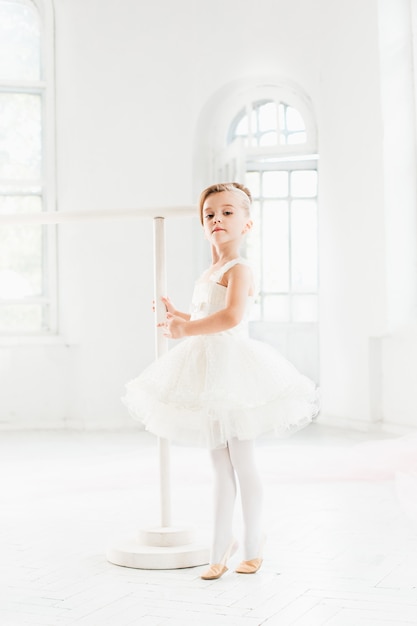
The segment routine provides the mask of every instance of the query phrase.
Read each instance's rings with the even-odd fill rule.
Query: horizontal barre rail
[[[196,206],[172,206],[170,207],[160,207],[136,209],[103,210],[69,211],[44,211],[36,213],[28,213],[0,214],[0,225],[47,224],[56,224],[86,221],[120,220],[129,219],[185,217],[197,217],[198,214]]]

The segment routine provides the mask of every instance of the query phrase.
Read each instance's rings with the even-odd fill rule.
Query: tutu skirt
[[[213,448],[224,447],[230,438],[253,439],[265,434],[284,436],[307,426],[318,413],[318,394],[315,384],[309,379],[299,373],[295,367],[268,344],[232,332],[188,337],[150,365],[136,378],[127,384],[123,401],[132,416],[140,421],[147,430],[159,437],[185,444],[197,445]]]

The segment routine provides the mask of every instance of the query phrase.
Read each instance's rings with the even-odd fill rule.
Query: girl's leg
[[[254,441],[231,439],[228,443],[231,461],[238,476],[241,496],[244,527],[244,560],[250,560],[261,556],[260,552],[262,540],[262,512],[263,490],[259,472],[256,465]]]
[[[232,541],[233,537],[233,519],[234,505],[236,497],[236,483],[234,470],[231,461],[228,448],[210,450],[211,459],[214,472],[214,524],[210,563],[214,564],[220,563]]]

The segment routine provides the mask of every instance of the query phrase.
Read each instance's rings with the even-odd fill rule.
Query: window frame
[[[314,169],[318,172],[318,154],[317,131],[312,103],[306,94],[299,88],[285,81],[278,81],[274,84],[259,84],[234,94],[225,101],[218,113],[216,124],[216,131],[213,136],[212,151],[211,176],[213,180],[234,180],[244,183],[246,172],[252,169],[263,170],[278,168],[283,170],[306,169]],[[297,110],[303,119],[305,127],[306,141],[302,143],[280,143],[279,139],[281,131],[278,125],[277,143],[273,145],[260,146],[240,135],[232,139],[233,130],[237,127],[244,114],[248,115],[248,129],[250,125],[250,118],[257,105],[273,101],[278,111],[281,104],[287,105]],[[291,314],[289,322],[276,322],[282,325],[294,325],[317,326],[319,321],[305,322],[292,321]],[[317,289],[314,293],[319,299],[319,268],[317,264]],[[317,242],[318,240],[318,223],[319,217],[317,214]],[[288,295],[291,301],[292,292],[289,288]],[[269,323],[261,318],[260,323]],[[317,209],[318,211],[318,197],[316,197]],[[288,285],[292,285],[290,276]],[[258,296],[262,298],[261,291]]]
[[[55,103],[55,29],[53,3],[49,0],[29,0],[39,14],[40,30],[40,78],[36,80],[0,80],[0,93],[22,93],[39,95],[41,100],[41,131],[42,153],[40,184],[40,192],[26,191],[24,182],[13,190],[1,193],[8,196],[35,195],[41,198],[42,211],[56,211],[56,138]],[[57,226],[42,225],[43,237],[42,270],[43,291],[40,296],[27,297],[23,299],[5,298],[0,301],[0,306],[41,304],[48,308],[47,319],[47,327],[34,331],[0,331],[0,343],[7,344],[17,342],[32,343],[56,336],[58,332],[58,287],[57,258]]]
[[[319,159],[316,121],[313,105],[309,97],[300,86],[286,79],[271,77],[271,79],[258,79],[254,78],[231,84],[223,90],[223,96],[221,104],[213,98],[212,120],[207,119],[206,144],[209,148],[209,159],[204,180],[208,184],[225,181],[234,181],[245,183],[245,174],[255,166],[271,164],[273,169],[294,169],[304,165],[317,170],[318,186],[316,202],[317,206],[317,289],[314,293],[317,299],[317,317],[315,321],[288,321],[257,319],[255,314],[250,321],[250,333],[254,338],[269,343],[276,348],[300,370],[318,383],[320,379],[320,353],[319,349],[320,303],[319,231]],[[306,133],[306,142],[300,143],[282,144],[278,132],[276,145],[253,146],[240,134],[232,143],[228,142],[230,130],[236,117],[244,110],[250,113],[253,103],[263,101],[275,101],[276,105],[284,103],[297,110],[303,119]]]
[[[318,322],[319,273],[318,262],[317,257],[317,274],[316,278],[317,282],[317,288],[313,291],[298,291],[294,289],[292,278],[292,261],[291,214],[291,205],[294,200],[299,200],[302,198],[294,197],[290,194],[281,200],[288,202],[289,219],[288,230],[288,290],[284,291],[264,291],[262,288],[263,260],[260,261],[261,269],[261,283],[257,295],[259,299],[260,318],[253,321],[264,323],[270,323],[270,320],[266,319],[264,315],[264,300],[265,296],[288,296],[289,302],[289,319],[286,321],[279,321],[280,325],[317,326]],[[318,174],[318,159],[311,156],[311,158],[303,159],[302,158],[289,160],[279,158],[262,163],[258,160],[252,158],[246,160],[245,172],[250,172],[255,171],[260,173],[271,171],[282,171],[291,172],[299,170],[304,171],[310,170],[314,171]],[[309,321],[298,321],[294,319],[293,312],[293,300],[294,296],[316,296],[317,304],[317,320]],[[317,213],[316,228],[316,239],[318,242],[318,189],[317,195],[305,199],[315,201]],[[269,202],[269,198],[261,197],[260,200]],[[253,200],[258,201],[257,195]],[[262,229],[262,222],[260,226]]]

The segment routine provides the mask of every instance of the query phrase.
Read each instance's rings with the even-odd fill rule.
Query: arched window
[[[252,103],[249,110],[245,108],[240,111],[231,124],[229,131],[228,144],[233,143],[237,138],[242,138],[244,145],[254,147],[302,144],[306,143],[306,129],[304,121],[298,110],[283,102],[276,102],[272,100],[260,100]]]
[[[283,86],[248,90],[245,94],[245,103],[239,106],[239,96],[228,104],[228,120],[225,115],[217,137],[213,176],[214,180],[235,180],[247,184],[253,195],[254,228],[247,240],[246,254],[256,271],[259,291],[252,317],[252,331],[255,336],[274,344],[305,373],[318,381],[318,188],[316,131],[311,109],[303,98]]]
[[[0,0],[0,213],[36,212],[55,209],[54,143],[53,38],[51,7],[47,2],[26,0]],[[0,334],[18,335],[50,333],[56,331],[55,264],[55,229],[38,226],[8,226],[1,227],[0,236]]]

